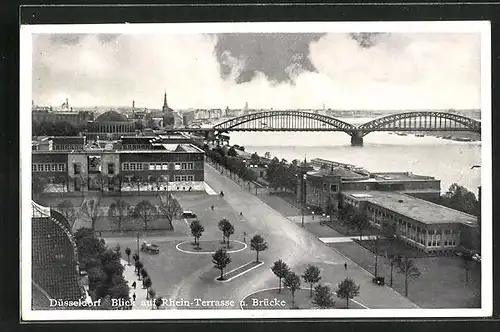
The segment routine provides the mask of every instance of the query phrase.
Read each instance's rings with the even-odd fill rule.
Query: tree
[[[308,265],[302,277],[306,283],[310,284],[310,297],[314,296],[313,295],[313,286],[314,284],[319,282],[321,278],[320,276],[320,272],[319,268],[313,265]]]
[[[218,280],[224,280],[223,275],[223,271],[226,266],[231,262],[231,259],[229,255],[223,248],[219,248],[212,256],[212,261],[214,265],[214,267],[220,270],[221,274]]]
[[[152,299],[152,309],[154,308],[155,302],[156,291],[152,288],[149,288],[148,292],[149,298]]]
[[[331,222],[333,218],[337,213],[338,209],[336,201],[334,200],[332,196],[329,196],[326,203],[326,207],[325,211],[329,217],[330,221]]]
[[[408,296],[408,287],[409,279],[413,279],[417,278],[421,275],[419,270],[416,265],[415,265],[413,260],[409,260],[406,256],[404,258],[399,260],[398,263],[398,268],[400,273],[404,273],[405,279],[405,296]]]
[[[322,309],[334,308],[335,302],[333,299],[333,295],[329,287],[325,285],[317,285],[314,290],[314,294],[313,298],[312,303]]]
[[[197,245],[198,250],[199,248],[199,239],[202,235],[204,231],[205,230],[203,225],[201,224],[199,220],[195,219],[197,220],[193,220],[190,225],[191,233],[193,236],[195,240],[195,245]]]
[[[145,200],[144,200],[140,202],[134,207],[132,215],[135,217],[140,218],[142,219],[144,226],[144,230],[147,231],[147,227],[149,222],[151,221],[157,216],[158,212],[156,207],[152,205],[149,201]]]
[[[292,308],[295,308],[294,295],[296,290],[300,288],[300,278],[293,272],[289,272],[286,276],[284,280],[284,286],[288,288],[291,292],[292,296]]]
[[[139,277],[140,275],[140,271],[141,271],[143,267],[143,263],[141,261],[137,260],[136,259],[135,266],[135,271]],[[140,281],[140,278],[139,279]]]
[[[465,271],[465,282],[467,283],[469,280],[470,262],[472,261],[472,256],[468,254],[462,254],[462,265]]]
[[[119,199],[117,199],[109,206],[108,215],[118,227],[118,231],[121,231],[121,228],[122,224],[132,213],[133,212],[128,203],[123,200]]]
[[[168,194],[163,198],[161,200],[162,202],[159,207],[159,214],[165,217],[169,223],[169,227],[172,231],[173,229],[173,219],[179,216],[182,212],[182,208],[178,201],[172,195]]]
[[[137,187],[137,192],[139,195],[140,190],[140,186],[142,183],[142,178],[140,176],[134,175],[131,180],[133,184],[134,183]]]
[[[265,152],[264,154],[264,158],[269,159],[271,159],[271,155],[270,152]]]
[[[230,246],[230,240],[229,240],[231,235],[234,234],[234,227],[230,222],[226,222],[228,223],[225,223],[223,229],[223,234],[225,238],[226,236],[227,242],[227,247],[229,250]]]
[[[251,162],[255,164],[260,164],[261,160],[260,161],[260,157],[257,153],[253,153],[250,158]]]
[[[145,268],[141,268],[140,273],[140,275],[143,279],[143,286],[145,286],[144,283],[145,280],[149,275],[146,269]]]
[[[133,256],[132,256],[134,260],[134,263],[138,261],[139,261],[139,254],[136,252],[134,252]]]
[[[227,156],[233,157],[237,157],[238,156],[238,152],[236,151],[234,147],[230,147],[228,151],[227,152]]]
[[[279,278],[279,293],[281,293],[281,283],[282,281],[290,271],[290,269],[287,264],[280,259],[280,260],[274,262],[274,264],[272,268],[271,269],[274,274]]]
[[[225,243],[225,239],[224,230],[226,226],[229,222],[227,219],[223,218],[218,223],[218,227],[219,229],[222,233],[222,243]]]
[[[453,183],[445,194],[441,196],[440,200],[440,204],[451,208],[457,210],[473,215],[477,215],[477,209],[478,201],[476,198],[475,194],[471,192],[466,188],[456,183]]]
[[[101,201],[100,197],[96,197],[91,199],[87,199],[82,203],[81,212],[84,216],[88,217],[91,221],[91,226],[92,230],[95,230],[95,224],[97,220],[102,214],[102,212],[100,208]]]
[[[125,250],[125,252],[127,256],[128,261],[128,265],[130,265],[130,260],[131,250],[128,246]]]
[[[368,225],[368,220],[365,209],[361,208],[362,209],[357,209],[354,213],[353,219],[354,225],[359,232],[360,237],[360,241],[362,241],[362,237],[363,231]]]
[[[45,177],[41,175],[37,174],[32,174],[32,192],[33,198],[36,202],[37,201],[39,197],[44,191],[47,185],[47,181]]]
[[[401,258],[400,254],[395,252],[396,251],[389,251],[391,252],[387,253],[387,258],[389,259],[390,269],[390,287],[392,287],[393,283],[393,273],[394,267],[398,265],[398,263],[401,259]]]
[[[338,284],[336,292],[338,297],[343,298],[341,299],[346,299],[346,305],[348,309],[349,307],[349,300],[359,295],[360,286],[355,284],[354,280],[350,278],[346,278]]]
[[[262,251],[266,250],[268,247],[263,237],[258,234],[251,238],[250,245],[251,250],[256,251],[256,261],[258,264],[259,260],[259,252]]]
[[[100,256],[104,253],[106,249],[104,240],[97,239],[93,230],[89,228],[81,228],[76,231],[74,236],[77,248],[78,256],[81,270],[87,271],[93,267],[100,266]]]
[[[163,300],[161,296],[157,296],[154,302],[154,303],[157,308],[157,310],[159,309],[163,302]]]
[[[152,285],[152,280],[150,276],[148,276],[143,279],[143,285],[145,289],[146,287],[147,293],[147,297],[146,299],[150,298],[149,297],[149,290]]]
[[[64,200],[57,205],[57,210],[64,216],[72,227],[77,217],[77,210],[74,208],[69,200]]]

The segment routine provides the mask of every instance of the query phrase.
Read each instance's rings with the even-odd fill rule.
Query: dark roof
[[[96,118],[95,122],[129,122],[129,120],[123,115],[115,111],[109,111],[102,114]]]
[[[84,144],[85,140],[85,138],[84,137],[74,136],[55,136],[50,138],[53,142],[55,144]]]

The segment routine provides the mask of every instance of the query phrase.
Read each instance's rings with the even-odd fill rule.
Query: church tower
[[[175,124],[175,120],[173,112],[173,110],[168,106],[167,99],[166,89],[164,95],[164,100],[162,109],[163,113],[163,127],[169,128],[173,128]]]

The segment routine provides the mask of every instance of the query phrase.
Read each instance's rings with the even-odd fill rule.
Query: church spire
[[[166,110],[164,109],[168,108],[167,99],[166,89],[164,95],[164,100],[163,109]]]

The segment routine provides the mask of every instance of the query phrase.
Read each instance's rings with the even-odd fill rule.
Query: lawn
[[[283,289],[279,293],[277,288],[275,289],[265,290],[257,292],[248,296],[243,300],[244,306],[241,307],[244,309],[257,309],[261,310],[276,309],[292,309],[292,295],[289,289]],[[310,290],[303,288],[296,291],[294,296],[295,304],[295,308],[302,309],[314,309],[314,305],[310,296]],[[333,296],[335,303],[334,309],[347,309],[347,300],[339,298],[334,295]],[[361,306],[353,301],[349,301],[349,309],[364,309]],[[270,301],[273,300],[270,304],[263,301],[261,301],[266,299]]]
[[[416,258],[433,257],[437,255],[434,253],[428,253],[420,251],[415,248],[405,244],[403,241],[397,240],[394,241],[394,248],[390,241],[381,237],[378,241],[378,249],[379,255],[385,255],[393,250],[403,256],[410,258]],[[359,241],[359,239],[354,239],[354,241],[363,247],[374,253],[376,252],[377,244],[377,240],[367,240]]]
[[[252,269],[256,267],[265,264],[261,261],[257,262],[254,260],[250,262],[233,270],[230,270],[230,272],[226,272],[223,276],[225,281],[226,280],[232,278]]]
[[[199,250],[193,241],[187,241],[182,243],[177,246],[180,250],[186,251],[194,253],[212,253],[219,249],[219,248],[223,248],[230,253],[233,251],[239,250],[244,248],[244,243],[237,242],[230,240],[230,245],[228,249],[226,244],[222,244],[220,240],[199,240]]]
[[[465,270],[459,257],[436,256],[438,257],[415,258],[413,259],[421,274],[420,278],[410,280],[408,289],[409,291],[408,298],[422,308],[469,308],[480,307],[480,291],[481,287],[480,278],[480,263],[470,262],[469,282],[465,282]],[[341,243],[329,244],[329,246],[341,252],[363,268],[373,274],[375,265],[375,255],[365,248],[354,242],[349,243]],[[385,277],[386,284],[390,286],[390,263],[382,256],[378,256],[378,275]],[[404,296],[404,275],[394,266],[393,273],[393,289]]]

